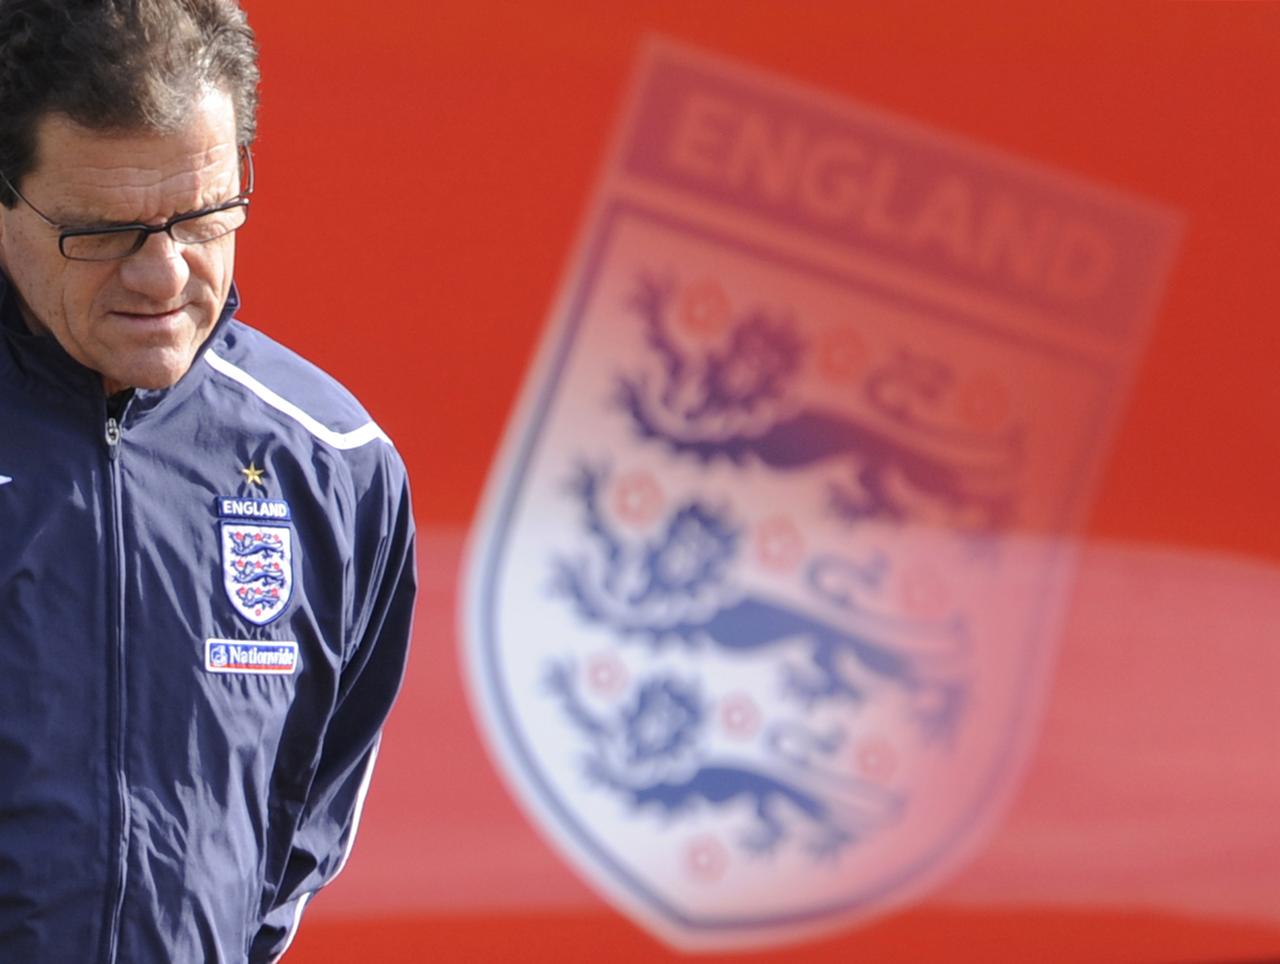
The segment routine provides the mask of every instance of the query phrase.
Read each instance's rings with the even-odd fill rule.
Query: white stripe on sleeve
[[[240,368],[210,350],[205,352],[204,359],[216,371],[246,388],[266,404],[295,420],[317,438],[335,448],[345,450],[357,448],[376,440],[392,444],[377,424],[371,421],[356,429],[345,433],[336,432],[325,426],[293,403],[285,399]]]

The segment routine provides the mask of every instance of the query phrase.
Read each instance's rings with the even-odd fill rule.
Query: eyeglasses
[[[142,248],[150,236],[164,232],[177,244],[192,245],[208,243],[236,231],[247,222],[249,197],[253,193],[254,179],[252,156],[247,146],[241,146],[241,166],[242,190],[235,198],[212,207],[176,216],[159,225],[129,224],[99,228],[79,228],[58,224],[37,208],[0,171],[0,180],[21,200],[47,224],[59,232],[58,242],[61,254],[69,260],[94,262],[118,260],[130,257]]]

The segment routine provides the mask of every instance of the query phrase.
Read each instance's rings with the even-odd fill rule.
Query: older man
[[[403,674],[415,585],[412,517],[403,465],[388,440],[349,394],[314,367],[235,319],[234,249],[250,206],[257,72],[254,38],[234,0],[0,0],[0,706],[0,960],[31,962],[268,962],[284,952],[308,897],[337,873],[350,849],[382,726]]]

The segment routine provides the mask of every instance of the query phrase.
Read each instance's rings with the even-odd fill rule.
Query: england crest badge
[[[791,942],[874,915],[925,892],[983,842],[1033,740],[1070,571],[1071,546],[1173,239],[1169,216],[876,114],[663,44],[650,49],[581,246],[494,472],[468,556],[461,636],[474,704],[498,764],[520,802],[564,858],[620,909],[677,947],[716,950]]]
[[[287,504],[282,501],[235,498],[218,499],[221,533],[222,577],[226,593],[236,611],[252,624],[264,625],[277,619],[285,610],[291,597],[293,585],[293,544]],[[263,518],[284,524],[267,524]]]

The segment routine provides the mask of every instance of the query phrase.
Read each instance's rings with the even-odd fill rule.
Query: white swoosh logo
[[[13,481],[12,477],[0,475],[0,486],[5,485]]]

